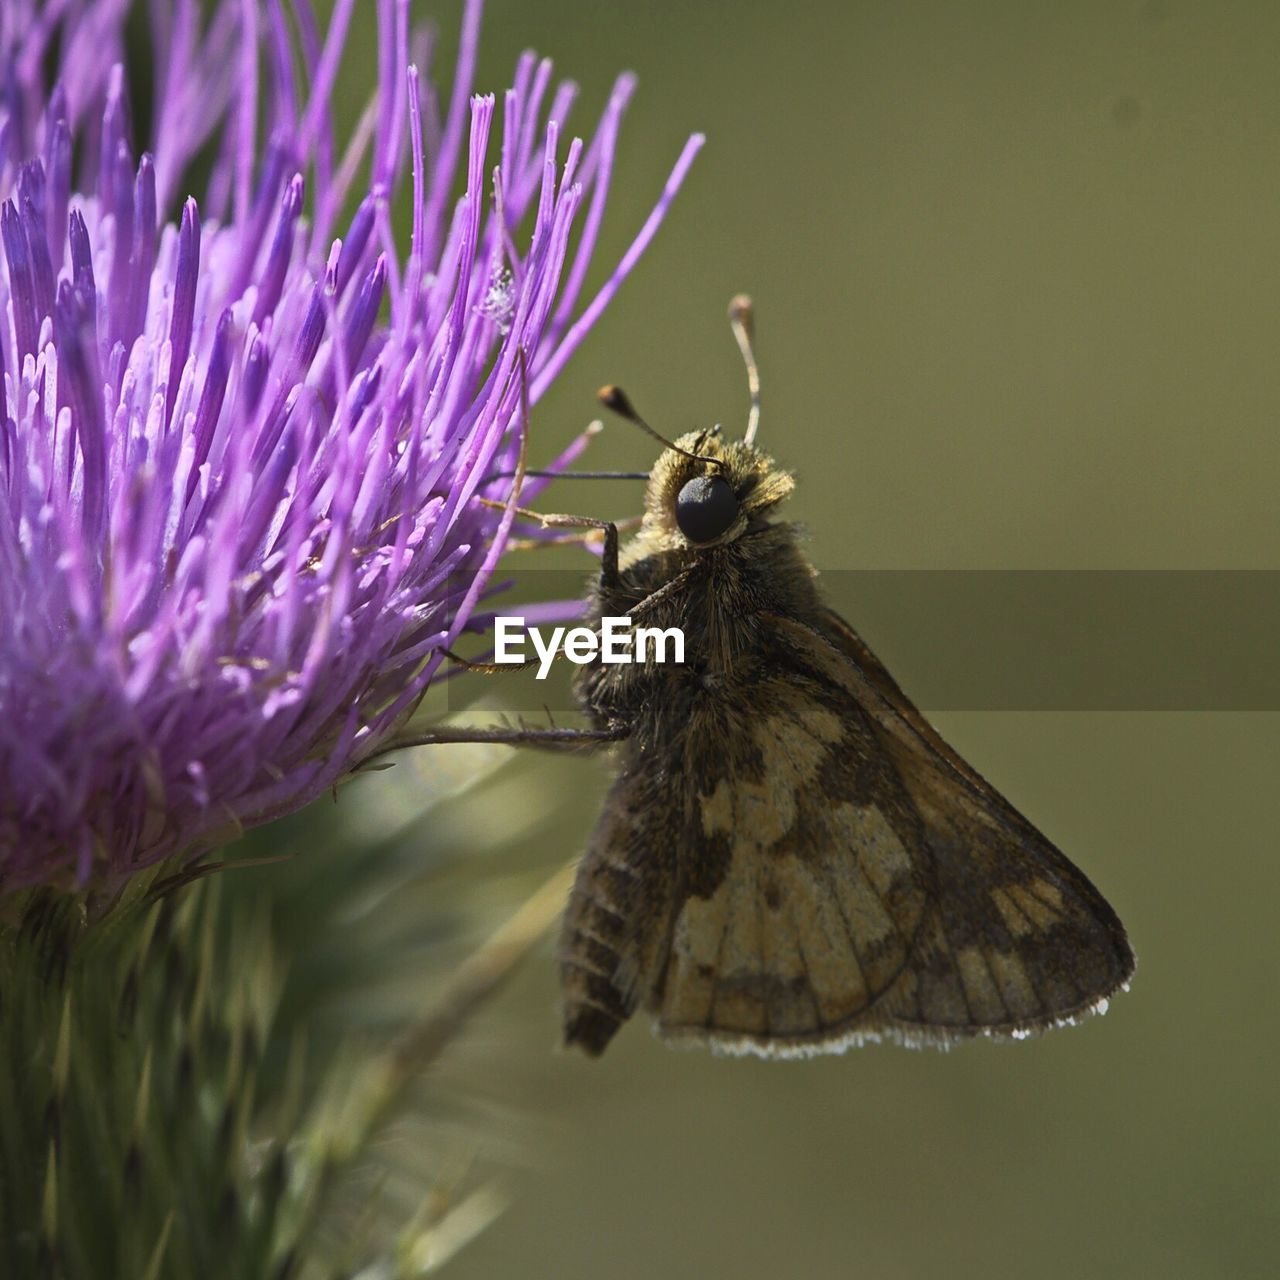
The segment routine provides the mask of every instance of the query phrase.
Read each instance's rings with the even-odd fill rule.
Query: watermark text
[[[530,662],[524,643],[527,638],[532,644],[538,666],[535,679],[545,680],[556,657],[561,656],[578,665],[586,665],[598,661],[605,664],[625,664],[650,662],[683,664],[685,660],[684,633],[680,628],[635,627],[630,616],[602,617],[598,631],[582,626],[568,628],[560,625],[547,630],[534,626],[526,628],[523,618],[499,616],[495,620],[495,663],[517,665]]]

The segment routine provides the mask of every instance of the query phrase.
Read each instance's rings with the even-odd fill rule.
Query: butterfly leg
[[[601,585],[608,590],[617,585],[619,576],[618,565],[619,543],[617,523],[587,517],[564,514],[544,514],[530,513],[530,517],[538,519],[545,528],[572,528],[603,532],[603,543],[601,565]]]
[[[543,528],[574,529],[603,533],[604,539],[602,554],[601,582],[603,587],[612,588],[618,584],[618,523],[564,513],[541,513],[525,508],[516,507],[514,512],[522,519],[540,524]],[[487,499],[480,499],[486,505],[498,507],[504,506]],[[583,537],[591,536],[588,532]]]
[[[505,551],[520,551],[562,546],[587,546],[598,541],[599,529],[592,529],[584,532],[557,537],[541,538],[526,538],[510,539],[505,546]],[[620,531],[636,528],[640,525],[642,517],[628,517],[615,522],[616,529]]]
[[[443,726],[396,737],[385,747],[388,751],[411,747],[455,743],[492,743],[515,746],[530,746],[566,750],[592,750],[627,737],[628,729],[535,728],[521,724],[478,728],[455,726]]]
[[[443,648],[439,651],[455,664],[467,670],[487,675],[511,673],[529,669],[540,665],[540,659],[536,658],[517,663],[478,662],[463,658],[447,648]],[[556,654],[557,659],[562,655]]]

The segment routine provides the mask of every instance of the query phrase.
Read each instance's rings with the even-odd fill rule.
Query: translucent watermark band
[[[838,570],[823,572],[818,583],[826,603],[855,628],[917,705],[925,710],[1082,711],[1280,711],[1280,570]],[[522,615],[526,602],[581,598],[587,574],[571,571],[524,571],[486,604],[490,614]],[[488,689],[516,711],[573,710],[570,663],[559,663],[554,678],[539,682],[504,673],[487,679],[500,682]],[[477,694],[474,680],[449,680],[450,705],[465,706]],[[469,634],[457,646],[469,656],[482,656],[491,639]],[[530,622],[545,623],[546,608],[529,608]],[[690,635],[688,661],[697,659],[696,643]]]

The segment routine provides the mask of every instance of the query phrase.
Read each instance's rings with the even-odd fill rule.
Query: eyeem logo
[[[495,620],[495,662],[502,664],[524,664],[527,660],[523,642],[526,634],[531,641],[539,663],[536,679],[545,679],[558,653],[580,666],[599,660],[606,664],[627,664],[646,661],[684,663],[684,634],[680,628],[633,627],[629,616],[602,617],[599,631],[586,627],[553,627],[548,639],[538,627],[525,628],[523,618],[498,616]]]

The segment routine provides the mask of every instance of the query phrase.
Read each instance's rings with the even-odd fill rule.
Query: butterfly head
[[[646,495],[645,527],[666,546],[698,550],[730,544],[760,522],[795,486],[790,474],[779,469],[773,460],[753,445],[740,441],[722,442],[717,434],[706,431],[686,434],[660,456],[652,469]]]

